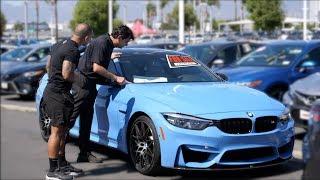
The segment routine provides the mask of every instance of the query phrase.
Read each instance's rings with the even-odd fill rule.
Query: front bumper
[[[37,80],[33,80],[29,81],[1,81],[1,94],[10,94],[27,95],[35,95],[36,90],[38,86],[38,84]]]
[[[188,130],[175,127],[165,121],[159,127],[163,133],[159,133],[160,137],[161,160],[161,164],[163,167],[180,169],[198,169],[202,170],[211,169],[239,169],[273,165],[287,160],[291,158],[294,144],[294,123],[291,119],[286,126],[287,127],[278,128],[269,132],[241,134],[228,134],[221,131],[216,127],[209,127],[202,131]]]
[[[307,115],[302,116],[302,113],[307,114],[309,113],[310,107],[305,105],[301,102],[299,103],[297,99],[293,98],[288,94],[290,93],[285,93],[283,99],[284,104],[288,106],[290,109],[290,111],[291,115],[295,122],[296,126],[306,129],[308,128],[308,117],[303,117],[305,116],[309,116]]]

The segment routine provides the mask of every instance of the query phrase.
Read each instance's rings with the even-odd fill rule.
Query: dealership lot
[[[36,116],[34,101],[23,101],[15,96],[7,96],[1,96],[1,157],[3,158],[1,162],[1,179],[38,179],[43,178],[44,172],[47,168],[47,148],[45,143],[41,138],[39,130],[38,120]],[[294,157],[287,165],[262,169],[241,171],[209,172],[187,172],[169,171],[157,177],[151,177],[142,175],[133,169],[133,168],[128,162],[128,157],[114,150],[96,145],[93,146],[98,150],[94,152],[97,156],[104,158],[106,160],[101,164],[91,164],[87,163],[75,164],[75,166],[85,169],[86,175],[77,179],[179,179],[188,177],[193,178],[199,177],[204,178],[220,177],[231,178],[240,177],[258,179],[300,179],[303,165],[301,149],[303,133],[302,129],[296,129],[296,138],[294,150]],[[78,151],[75,141],[67,144],[67,159],[74,164]]]

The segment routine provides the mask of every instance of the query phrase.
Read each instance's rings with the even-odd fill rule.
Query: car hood
[[[308,95],[311,95],[320,96],[320,72],[317,72],[305,78],[298,80],[290,86],[290,89],[294,91],[298,91]]]
[[[153,84],[132,84],[128,86],[130,90],[133,94],[151,99],[156,102],[164,104],[172,108],[172,110],[177,112],[195,115],[198,115],[210,113],[243,111],[266,110],[283,110],[283,105],[279,102],[272,99],[262,92],[243,86],[239,86],[227,83],[161,83],[155,83]],[[151,105],[145,105],[150,107]]]
[[[33,63],[29,62],[9,61],[5,61],[1,62],[1,74],[19,74],[25,72],[31,71],[33,70],[37,70],[45,68],[46,62],[37,62]]]
[[[227,66],[229,67],[225,67],[218,70],[216,71],[223,73],[227,75],[229,79],[229,81],[240,81],[255,80],[262,77],[269,76],[270,74],[281,73],[288,71],[288,68],[282,67],[264,67],[258,66],[260,67],[250,66]]]

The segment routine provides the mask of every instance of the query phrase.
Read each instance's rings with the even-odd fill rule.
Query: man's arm
[[[94,72],[106,78],[106,79],[110,79],[116,82],[121,85],[123,85],[125,82],[125,78],[123,77],[117,76],[114,74],[108,71],[107,69],[100,65],[96,63],[93,63],[93,72]]]
[[[64,60],[63,62],[62,69],[62,73],[63,79],[70,82],[74,82],[74,80],[76,75],[74,71],[75,69],[75,64],[74,64],[71,62],[67,60]]]
[[[49,73],[50,67],[51,55],[48,55],[48,60],[46,64],[46,69],[47,73]]]

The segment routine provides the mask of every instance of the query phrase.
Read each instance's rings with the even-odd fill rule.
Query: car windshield
[[[13,60],[18,60],[18,61],[23,57],[29,53],[32,49],[33,48],[17,48],[13,50],[5,53],[1,55],[1,59],[2,61]]]
[[[259,48],[253,52],[244,57],[235,63],[236,65],[241,66],[289,66],[296,58],[298,56],[302,53],[304,46],[302,45],[267,45]]]
[[[216,54],[217,50],[214,45],[205,45],[203,46],[187,46],[183,49],[180,51],[189,55],[198,60],[199,60],[205,64],[207,64],[213,59]]]
[[[220,81],[207,69],[202,65],[195,61],[189,56],[166,55],[135,55],[134,58],[131,56],[122,56],[119,60],[122,71],[126,79],[134,83],[169,83],[192,82],[215,82]],[[182,57],[186,59],[189,62],[181,66],[182,63],[172,63],[175,59]]]

